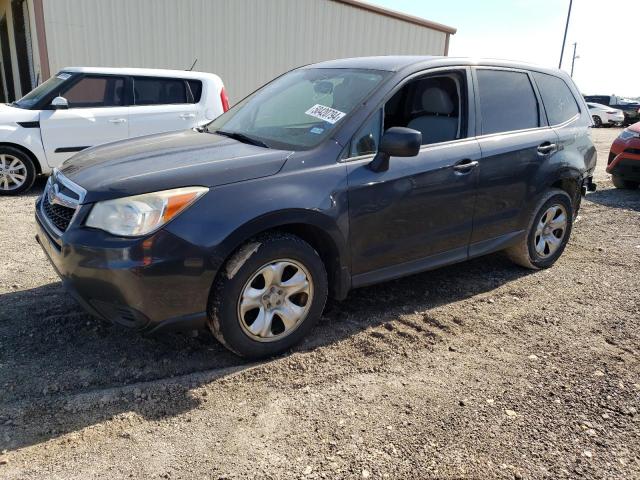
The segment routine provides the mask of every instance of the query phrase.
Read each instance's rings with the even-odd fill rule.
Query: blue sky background
[[[365,0],[370,3],[458,28],[458,32],[451,37],[449,56],[475,56],[521,60],[552,67],[558,64],[569,0]],[[578,42],[577,54],[581,57],[575,63],[574,79],[584,94],[615,94],[625,96],[640,96],[640,0],[574,0],[570,26],[564,55],[563,68],[569,72],[573,50],[573,42]]]

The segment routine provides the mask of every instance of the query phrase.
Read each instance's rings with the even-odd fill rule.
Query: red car
[[[640,121],[623,130],[616,140],[612,144],[608,160],[606,171],[611,174],[613,183],[616,188],[635,189],[640,185]]]

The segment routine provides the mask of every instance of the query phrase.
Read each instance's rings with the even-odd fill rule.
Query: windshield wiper
[[[228,137],[237,140],[241,142],[250,144],[266,148],[271,148],[267,144],[260,140],[246,135],[242,133],[238,132],[229,132],[220,130],[214,131],[214,133]]]

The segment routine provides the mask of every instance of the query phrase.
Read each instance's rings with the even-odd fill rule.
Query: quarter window
[[[378,110],[363,126],[355,136],[351,144],[350,156],[352,157],[371,154],[375,154],[378,148],[378,144],[381,136],[382,122],[382,110]]]
[[[539,115],[537,99],[527,73],[502,70],[478,69],[477,74],[479,93],[481,117],[482,135],[539,127]]]
[[[70,108],[82,108],[111,107],[124,105],[124,78],[120,77],[110,77],[86,76],[60,94],[67,99]]]
[[[202,82],[198,80],[187,80],[187,86],[189,90],[190,96],[190,103],[197,103],[201,100],[202,86]]]
[[[561,78],[538,72],[534,72],[534,78],[538,86],[550,124],[555,125],[563,123],[569,120],[580,113],[576,100],[568,86]]]
[[[169,79],[145,77],[136,77],[134,80],[134,95],[135,105],[152,105],[183,104],[188,103],[187,98],[187,91],[185,81],[180,79]]]

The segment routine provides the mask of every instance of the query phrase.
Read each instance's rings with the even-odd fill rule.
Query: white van
[[[52,169],[77,152],[97,145],[143,135],[193,128],[208,123],[229,108],[228,99],[222,80],[216,74],[188,71],[128,68],[105,68],[74,67],[65,68],[16,102],[0,106],[0,195],[16,194],[29,190],[37,175],[50,173]]]

